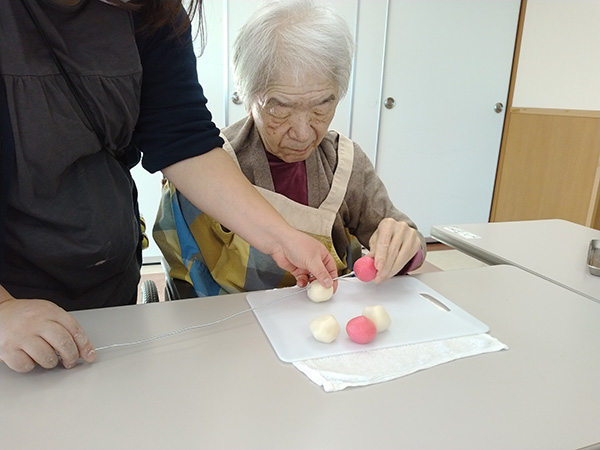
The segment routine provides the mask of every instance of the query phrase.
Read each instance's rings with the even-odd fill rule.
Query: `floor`
[[[457,270],[469,268],[473,268],[486,266],[486,264],[465,254],[439,243],[428,244],[428,253],[425,261],[422,267],[412,273],[414,274],[439,271]],[[142,266],[142,278],[140,284],[140,292],[143,281],[148,280],[152,280],[156,284],[158,291],[160,300],[164,301],[165,281],[164,273],[161,264],[151,264]]]

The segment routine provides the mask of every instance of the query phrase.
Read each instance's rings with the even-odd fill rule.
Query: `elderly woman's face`
[[[253,105],[251,112],[262,140],[267,150],[282,160],[289,163],[306,160],[319,144],[327,131],[333,118],[338,101],[338,90],[336,85],[328,79],[307,75],[298,82],[291,77],[284,77],[269,86],[264,96],[258,104]]]

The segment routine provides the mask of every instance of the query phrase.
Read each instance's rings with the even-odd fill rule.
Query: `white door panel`
[[[506,105],[520,5],[520,0],[390,0],[386,47],[382,102],[389,97],[394,98],[396,106],[391,109],[382,108],[376,164],[378,173],[385,183],[396,206],[411,217],[425,235],[429,236],[431,226],[437,223],[488,222],[505,111],[496,113],[493,106],[498,102]]]
[[[357,17],[355,61],[354,66],[350,131],[348,136],[358,143],[375,165],[379,124],[381,111],[381,96],[387,15],[387,0],[360,0]]]

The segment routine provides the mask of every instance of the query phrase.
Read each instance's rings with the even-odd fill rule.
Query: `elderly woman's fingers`
[[[418,251],[420,244],[418,233],[405,222],[398,221],[389,218],[382,220],[371,240],[371,254],[375,260],[375,266],[378,271],[377,275],[374,281],[378,283],[399,273]]]

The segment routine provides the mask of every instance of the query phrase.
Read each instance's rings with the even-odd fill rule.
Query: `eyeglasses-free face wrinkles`
[[[282,77],[268,87],[262,99],[251,107],[251,112],[264,145],[269,152],[286,162],[291,163],[306,160],[319,144],[328,130],[335,113],[338,102],[338,90],[336,84],[327,79],[310,75],[306,75],[298,80],[290,76]]]

